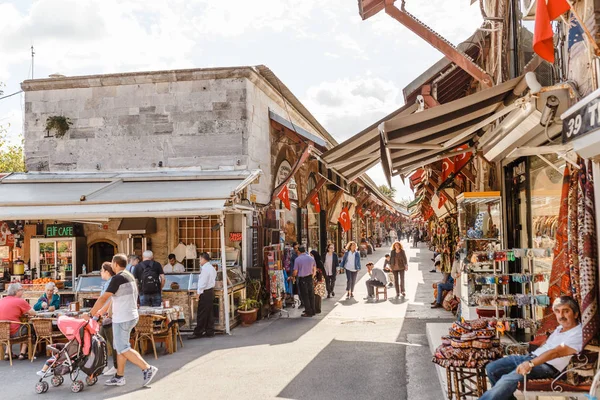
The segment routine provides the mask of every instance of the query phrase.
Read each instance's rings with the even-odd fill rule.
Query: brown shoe
[[[434,300],[431,304],[430,302],[430,305],[434,305],[437,304],[437,301]]]
[[[435,304],[431,306],[431,309],[440,308],[444,307],[443,306],[436,302]]]

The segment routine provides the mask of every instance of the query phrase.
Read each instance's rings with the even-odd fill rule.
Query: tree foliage
[[[0,126],[0,173],[15,172],[25,172],[24,154],[23,147],[23,141],[22,136],[19,144],[13,144],[8,142],[5,129]]]
[[[393,199],[396,193],[396,188],[392,187],[388,187],[387,185],[380,185],[379,184],[378,189],[382,194],[391,199]]]

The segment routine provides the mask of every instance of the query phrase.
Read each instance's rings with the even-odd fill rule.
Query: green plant
[[[49,134],[53,129],[55,132],[55,138],[62,138],[70,128],[73,123],[68,117],[62,116],[51,116],[46,119],[46,130]]]
[[[261,292],[262,284],[260,280],[254,279],[247,279],[246,284],[246,290],[247,298],[248,298],[259,301],[261,296]]]
[[[247,299],[242,300],[238,306],[237,309],[243,311],[248,311],[262,307],[260,302],[250,298],[245,298]]]

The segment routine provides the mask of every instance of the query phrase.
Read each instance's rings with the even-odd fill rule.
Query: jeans
[[[490,363],[486,367],[487,375],[492,385],[491,389],[484,393],[480,400],[496,400],[513,399],[515,398],[513,394],[517,388],[519,382],[523,382],[524,376],[516,372],[517,366],[526,361],[532,360],[535,356],[531,354],[527,355],[516,355],[508,356]],[[557,376],[559,372],[548,364],[542,364],[533,368],[528,376],[528,379],[536,379],[553,378]]]
[[[134,328],[138,322],[138,317],[133,320],[120,323],[113,322],[112,324],[113,338],[113,345],[118,354],[123,354],[131,349],[130,343],[130,339],[131,333]]]
[[[346,270],[347,282],[347,284],[346,291],[353,292],[354,292],[354,289],[356,282],[358,271],[352,271]]]
[[[305,308],[305,313],[311,316],[315,314],[315,299],[313,278],[312,275],[309,275],[304,277],[300,277],[298,282],[299,282],[300,297]]]
[[[436,302],[441,305],[443,304],[443,291],[446,290],[453,290],[453,281],[451,282],[450,280],[445,283],[438,283],[437,286],[437,297]]]
[[[162,297],[160,291],[159,293],[147,294],[141,294],[140,297],[140,305],[142,306],[155,307],[160,307],[162,302]]]
[[[393,281],[395,286],[396,294],[404,293],[405,291],[405,282],[404,278],[405,274],[405,270],[393,270],[392,272],[394,276],[394,280]]]
[[[368,294],[370,297],[374,296],[374,287],[382,287],[386,285],[382,282],[378,280],[371,279],[366,282],[366,283]]]
[[[335,285],[336,281],[336,277],[337,271],[333,271],[333,275],[325,275],[326,287],[326,288],[328,295],[329,295],[334,292]]]

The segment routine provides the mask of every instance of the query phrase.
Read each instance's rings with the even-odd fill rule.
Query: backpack
[[[157,272],[153,268],[155,262],[151,261],[149,263],[145,262],[143,264],[143,268],[141,276],[141,293],[146,294],[161,293],[161,285],[159,277]]]
[[[108,358],[107,353],[107,346],[105,340],[101,336],[96,334],[97,335],[91,335],[90,352],[83,360],[80,366],[81,371],[90,376],[96,376],[102,373],[102,372],[107,365]]]

